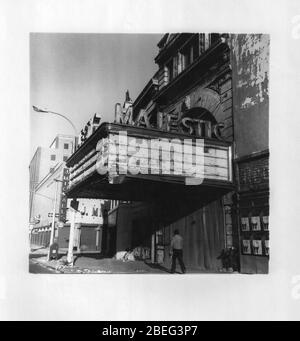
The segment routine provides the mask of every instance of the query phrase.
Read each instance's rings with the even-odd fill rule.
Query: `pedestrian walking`
[[[185,273],[186,271],[185,264],[184,266],[183,259],[183,239],[178,230],[177,229],[174,231],[174,235],[171,242],[171,250],[172,262],[171,273],[174,273],[176,268],[176,260],[178,259],[179,264],[181,268],[182,273]]]

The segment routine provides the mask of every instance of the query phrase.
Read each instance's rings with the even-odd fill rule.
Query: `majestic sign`
[[[175,125],[179,133],[183,133],[202,138],[215,138],[222,140],[220,130],[224,127],[224,123],[218,123],[213,113],[219,110],[220,106],[220,100],[216,94],[211,89],[203,89],[200,96],[197,101],[197,104],[191,107],[191,101],[189,95],[181,102],[181,111],[176,113],[177,117],[176,122],[172,122],[172,112],[163,112],[159,110],[154,114],[143,109],[141,109],[135,120],[133,117],[133,108],[131,102],[124,103],[123,108],[119,102],[115,106],[115,123],[118,123],[132,125],[139,127],[153,128],[168,132]],[[157,117],[153,120],[153,114]],[[151,123],[152,120],[155,124]]]

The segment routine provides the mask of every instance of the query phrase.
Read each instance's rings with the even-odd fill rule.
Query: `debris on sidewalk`
[[[143,261],[134,261],[126,262],[112,258],[97,258],[82,256],[75,257],[73,266],[67,262],[67,256],[65,255],[57,260],[51,259],[53,260],[48,261],[46,256],[32,258],[33,261],[45,267],[51,268],[61,273],[70,274],[80,273],[83,274],[99,274],[120,273],[118,274],[127,273],[166,273],[161,269],[153,267]]]

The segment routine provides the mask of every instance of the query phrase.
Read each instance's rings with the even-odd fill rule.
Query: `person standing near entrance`
[[[184,266],[183,259],[183,239],[178,230],[177,229],[174,231],[174,235],[171,242],[171,248],[172,262],[171,273],[174,273],[176,268],[176,260],[177,258],[180,265],[182,273],[185,273],[186,271],[185,264]]]

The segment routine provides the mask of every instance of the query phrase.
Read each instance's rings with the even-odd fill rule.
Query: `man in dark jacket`
[[[185,264],[184,266],[183,259],[183,240],[182,236],[180,236],[179,232],[177,229],[174,231],[174,235],[171,242],[171,248],[172,262],[171,273],[174,273],[176,268],[176,260],[177,258],[180,265],[182,273],[185,273],[186,271]]]

